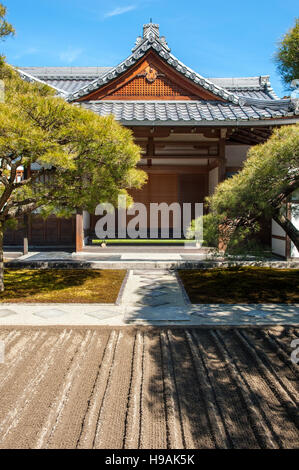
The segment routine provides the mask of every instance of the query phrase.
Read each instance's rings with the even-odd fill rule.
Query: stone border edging
[[[122,304],[123,299],[126,287],[128,282],[131,275],[131,270],[127,270],[127,271],[121,286],[115,303],[116,304],[113,304],[118,306]]]
[[[178,270],[176,270],[175,273],[176,278],[179,286],[182,292],[183,297],[186,305],[191,306],[193,305],[189,297],[184,285],[179,275]]]
[[[220,267],[236,267],[241,266],[266,267],[280,269],[299,269],[299,261],[214,261],[210,260],[204,261],[190,260],[174,261],[176,262],[166,261],[146,261],[142,260],[138,261],[95,261],[91,262],[87,261],[74,261],[70,260],[44,261],[18,261],[16,260],[5,263],[5,267],[10,268],[45,269],[49,269],[53,268],[58,269],[124,269],[128,270],[137,269],[167,269],[171,270],[182,269],[208,269]]]

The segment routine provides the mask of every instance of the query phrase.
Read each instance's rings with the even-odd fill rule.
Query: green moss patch
[[[287,303],[285,304],[299,303],[299,270],[285,269],[278,269],[254,267],[233,267],[231,268],[219,268],[203,270],[180,270],[179,275],[182,281],[192,303],[199,304],[209,304],[213,303],[232,304],[271,303]]]
[[[0,294],[0,302],[51,303],[114,303],[116,300],[126,273],[126,270],[103,270],[81,269],[6,269],[4,277],[5,287],[5,292]]]
[[[97,239],[92,240],[92,244],[96,245],[100,245],[104,242],[107,246],[110,245],[175,245],[194,244],[194,240],[176,239],[107,239],[103,240]]]

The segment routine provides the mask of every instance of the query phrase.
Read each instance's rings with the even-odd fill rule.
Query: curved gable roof
[[[159,25],[153,24],[148,24],[143,26],[143,37],[138,37],[135,45],[130,56],[115,67],[26,67],[18,70],[23,79],[31,81],[35,80],[49,85],[56,90],[58,95],[70,102],[80,101],[81,105],[96,112],[101,115],[114,114],[116,118],[124,122],[141,121],[192,121],[221,120],[226,121],[267,119],[291,117],[298,115],[298,105],[289,99],[280,100],[271,88],[269,76],[229,78],[205,78],[184,64],[172,54],[164,36],[159,35]],[[107,103],[101,99],[97,101],[97,91],[101,93],[117,84],[125,81],[148,57],[154,55],[161,67],[168,68],[169,73],[181,79],[191,88],[199,90],[198,98],[185,103],[177,99],[172,102],[163,99],[157,104],[154,99],[144,103],[135,101],[120,100]]]
[[[68,97],[68,101],[75,101],[108,84],[126,72],[140,60],[144,57],[146,53],[152,49],[164,61],[176,71],[196,85],[208,91],[223,100],[237,104],[239,103],[239,96],[233,92],[228,91],[224,88],[211,80],[205,78],[184,64],[171,53],[164,37],[159,37],[159,29],[158,25],[152,24],[144,25],[144,33],[143,38],[138,37],[134,48],[131,55],[115,67],[109,70],[103,75],[97,78],[93,81],[72,93]]]

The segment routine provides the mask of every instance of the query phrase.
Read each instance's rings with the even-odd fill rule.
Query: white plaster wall
[[[284,240],[280,240],[272,237],[272,252],[275,254],[285,257],[286,255],[286,241]],[[283,237],[287,236],[286,235],[285,231],[272,219],[272,235]]]
[[[85,211],[83,211],[83,227],[84,229],[88,229],[90,226],[90,216],[89,212]]]
[[[282,236],[282,237],[286,236],[286,234],[284,230],[272,219],[272,235],[278,236]]]
[[[272,239],[272,252],[283,257],[285,257],[286,253],[286,241],[273,238]]]
[[[211,195],[213,194],[218,183],[218,167],[215,168],[209,172],[209,195]]]
[[[278,254],[282,256],[285,256],[285,246],[286,242],[285,241],[272,238],[272,249],[273,253]],[[286,234],[284,230],[273,220],[272,221],[272,235],[280,236],[282,237],[286,236]],[[295,258],[299,257],[299,253],[294,244],[292,242],[291,245],[291,257]],[[296,226],[294,227],[299,228],[299,215],[293,215],[292,218],[292,223]]]
[[[251,146],[247,145],[227,145],[226,148],[226,154],[225,154],[227,162],[226,163],[227,166],[232,167],[237,166],[241,166],[244,161],[245,161],[247,157],[247,153]]]

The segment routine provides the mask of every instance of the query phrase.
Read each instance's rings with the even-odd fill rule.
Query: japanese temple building
[[[202,202],[206,196],[212,193],[219,182],[240,170],[250,147],[268,140],[274,127],[298,122],[298,110],[291,99],[279,99],[271,87],[268,76],[229,78],[205,78],[191,69],[172,54],[164,36],[160,36],[159,24],[144,24],[142,37],[138,37],[130,55],[116,67],[24,67],[18,71],[24,79],[31,81],[37,80],[47,83],[69,102],[78,104],[102,116],[113,114],[120,123],[132,130],[137,144],[142,147],[142,158],[139,166],[149,174],[148,182],[141,190],[132,192],[135,201],[144,203],[157,202]],[[73,244],[77,239],[77,250],[82,248],[83,238],[93,234],[96,217],[85,213],[71,220],[50,218],[46,222],[38,218],[32,218],[28,241],[33,245],[60,245]],[[274,226],[272,242],[274,251],[282,255],[290,255],[290,244],[284,234]],[[6,238],[10,244],[18,243],[18,234],[9,233]]]

